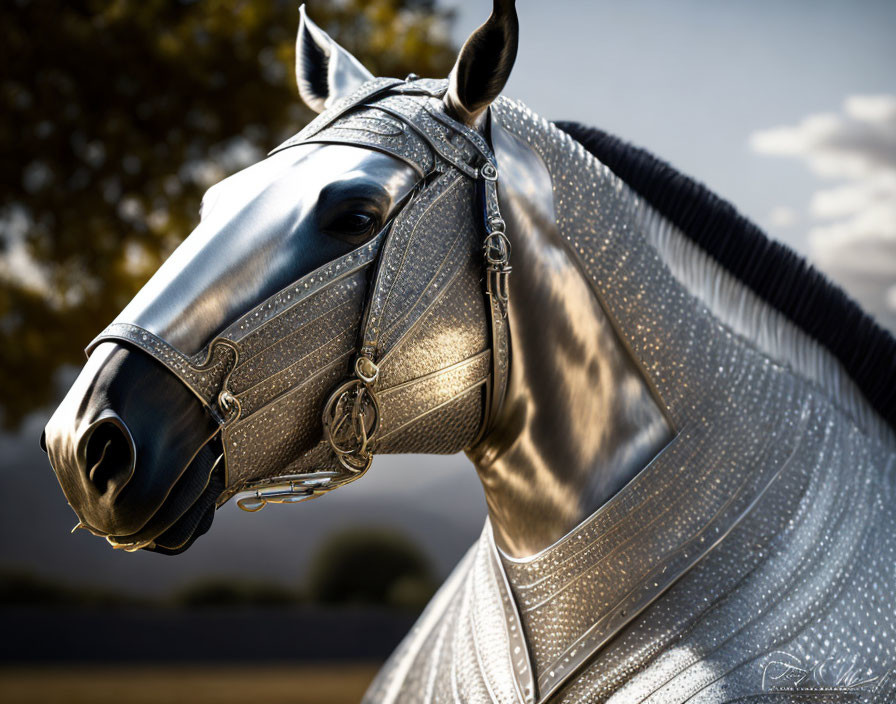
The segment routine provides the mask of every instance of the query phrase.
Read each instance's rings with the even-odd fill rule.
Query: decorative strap
[[[108,341],[124,342],[139,348],[164,365],[188,387],[210,411],[217,422],[223,424],[234,422],[240,415],[239,402],[227,387],[230,376],[239,363],[239,349],[234,342],[220,337],[215,338],[209,346],[205,356],[199,355],[192,357],[184,355],[167,342],[148,330],[134,324],[113,322],[90,343],[85,351],[88,357],[100,343]]]
[[[509,305],[509,285],[511,244],[506,232],[506,226],[499,209],[497,190],[498,171],[492,163],[486,163],[480,170],[486,236],[484,242],[484,254],[486,262],[486,291],[488,298],[492,344],[492,370],[482,427],[474,444],[478,442],[492,430],[503,407],[509,379],[510,337],[507,317]]]
[[[426,101],[411,101],[391,90],[397,86],[384,84],[382,89],[367,92],[350,105],[340,106],[340,116],[353,107],[371,106],[407,125],[429,145],[442,165],[435,164],[434,169],[442,173],[424,191],[427,197],[414,199],[396,222],[380,254],[379,266],[373,281],[363,322],[360,347],[354,369],[354,378],[340,384],[330,395],[323,412],[323,423],[326,439],[343,468],[356,475],[366,472],[372,461],[372,450],[380,424],[379,402],[376,393],[379,364],[397,338],[384,329],[395,313],[399,320],[412,321],[404,301],[395,304],[394,285],[407,259],[421,261],[413,246],[415,231],[430,210],[442,199],[446,198],[464,176],[480,184],[485,236],[483,244],[492,348],[490,381],[487,385],[483,421],[474,445],[492,430],[503,407],[509,379],[510,340],[507,317],[509,303],[510,243],[499,207],[497,186],[498,172],[493,152],[481,134],[436,110]],[[292,143],[345,138],[320,134],[336,117],[303,130]],[[409,77],[402,86],[405,92],[413,88],[414,80]],[[432,280],[428,287],[444,282]],[[439,271],[443,277],[450,267]]]

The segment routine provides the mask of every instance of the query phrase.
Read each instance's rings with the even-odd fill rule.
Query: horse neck
[[[798,442],[807,408],[819,402],[842,425],[855,428],[868,442],[896,448],[896,437],[854,387],[833,357],[689,242],[577,142],[519,104],[500,98],[493,108],[493,138],[501,174],[501,202],[513,247],[510,283],[511,385],[498,428],[470,453],[482,480],[497,545],[514,557],[540,551],[583,521],[650,462],[675,432],[687,429],[718,439],[743,429],[744,422],[765,428],[772,418],[790,433],[786,441]],[[766,382],[795,390],[771,408],[767,399],[755,398]],[[737,460],[748,464],[754,448]],[[726,417],[739,408],[739,421]]]
[[[759,603],[749,594],[794,593],[797,582],[811,585],[814,596],[840,587],[841,563],[803,558],[804,547],[840,540],[839,557],[861,554],[855,536],[871,534],[880,516],[871,509],[876,491],[889,492],[894,456],[850,417],[836,394],[783,355],[789,349],[807,351],[803,344],[780,344],[788,333],[782,321],[741,297],[739,305],[688,283],[691,269],[707,288],[744,289],[702,266],[692,252],[684,252],[666,222],[577,142],[517,104],[499,100],[493,118],[511,136],[492,129],[503,185],[501,203],[514,245],[511,299],[512,384],[499,428],[471,453],[486,489],[492,534],[506,554],[499,562],[516,604],[542,697],[578,665],[590,660],[598,673],[612,672],[613,662],[641,667],[668,635],[692,631],[695,618],[713,613],[736,589],[742,593],[730,603]],[[747,327],[735,327],[725,309],[746,311],[776,328],[767,345]],[[675,624],[668,627],[647,625],[628,641],[622,632],[655,601],[651,623]],[[807,623],[817,599],[799,601],[797,621]],[[774,609],[757,614],[776,633]],[[615,637],[603,661],[592,656]]]
[[[495,125],[492,134],[501,172],[500,201],[513,247],[513,272],[510,278],[511,377],[505,403],[495,430],[470,453],[484,487],[491,522],[497,545],[511,556],[520,557],[540,551],[581,523],[651,460],[671,436],[670,428],[642,373],[559,232],[553,208],[551,178],[539,157],[516,137]]]

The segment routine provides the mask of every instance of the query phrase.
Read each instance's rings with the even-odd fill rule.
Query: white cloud
[[[896,95],[858,95],[846,98],[840,112],[809,115],[796,125],[772,128],[754,133],[749,140],[753,149],[762,154],[800,158],[821,179],[838,181],[835,185],[817,190],[807,207],[811,253],[813,260],[892,329],[896,330],[896,159]],[[782,224],[780,218],[787,208],[775,208],[770,217],[773,224]]]
[[[885,302],[889,310],[895,314],[896,314],[896,285],[893,285],[887,290],[885,298]]]
[[[851,117],[860,121],[872,124],[893,126],[896,122],[896,96],[890,95],[874,95],[870,96],[852,96],[847,98],[844,104],[845,112]]]
[[[777,206],[771,210],[768,216],[768,220],[773,227],[779,227],[783,228],[793,226],[799,219],[798,213],[792,208],[785,206]]]
[[[824,113],[807,116],[797,126],[785,126],[760,131],[753,134],[750,141],[754,150],[762,154],[796,156],[804,158],[815,173],[822,177],[855,179],[864,177],[882,168],[892,170],[896,165],[896,96],[878,95],[874,96],[852,96],[846,99],[841,113]]]

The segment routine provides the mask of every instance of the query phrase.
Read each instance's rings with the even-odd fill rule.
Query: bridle
[[[373,459],[372,445],[379,431],[380,403],[376,392],[379,374],[376,276],[368,293],[360,346],[353,365],[353,375],[339,384],[330,394],[323,411],[324,434],[343,471],[321,471],[266,481],[236,495],[237,504],[244,510],[257,511],[267,503],[295,503],[316,498],[358,479],[368,471]],[[511,245],[498,202],[498,170],[493,150],[478,132],[435,110],[426,113],[471,146],[479,158],[475,165],[460,159],[418,121],[396,111],[384,110],[400,120],[422,138],[435,156],[434,170],[440,168],[439,159],[477,183],[482,210],[483,254],[485,265],[485,289],[491,338],[492,364],[490,381],[486,386],[486,397],[482,423],[474,445],[491,431],[503,405],[509,377],[509,333],[507,320]],[[412,74],[403,81],[395,79],[378,79],[362,87],[360,91],[320,116],[297,135],[274,150],[272,154],[293,146],[322,140],[315,138],[342,116],[389,93],[424,96],[440,101],[447,87],[445,81],[421,80]],[[418,184],[412,199],[419,197],[424,189]]]
[[[488,352],[465,351],[465,392],[484,384],[484,410],[463,434],[453,433],[448,452],[475,445],[492,430],[504,402],[509,376],[508,286],[510,246],[498,201],[498,171],[494,152],[481,134],[446,115],[442,101],[448,82],[410,76],[406,79],[373,79],[333,105],[272,153],[307,143],[340,143],[386,152],[410,164],[421,175],[417,185],[389,223],[373,240],[305,277],[248,312],[210,342],[204,355],[186,356],[138,320],[119,317],[89,345],[88,352],[105,340],[123,341],[140,348],[162,363],[199,397],[220,426],[228,478],[219,505],[235,494],[239,507],[253,512],[268,503],[293,503],[317,497],[359,479],[371,465],[374,450],[394,442],[382,428],[384,403],[392,416],[408,415],[406,407],[391,400],[396,387],[380,388],[381,365],[427,315],[451,280],[441,269],[429,280],[413,271],[400,276],[405,261],[422,263],[414,242],[418,232],[425,232],[431,246],[439,246],[445,271],[466,272],[464,281],[474,285],[479,275],[472,267],[470,227],[481,230],[487,317],[484,332]],[[250,362],[308,323],[301,322],[319,296],[322,310],[348,300],[347,286],[363,286],[360,276],[371,267],[350,377],[339,380],[332,362],[320,369],[333,371],[332,386],[322,408],[323,440],[299,462],[274,458],[257,467],[294,467],[305,470],[254,481],[250,445],[267,452],[266,443],[283,438],[291,407],[285,391],[296,386],[282,386],[281,367],[269,369],[264,394]],[[468,213],[459,214],[465,194],[475,191],[481,204],[481,215],[471,221]],[[262,426],[261,410],[276,404],[280,426]],[[456,209],[438,221],[432,213],[447,202]],[[416,286],[408,304],[400,294]],[[337,464],[335,468],[317,471],[321,464]],[[465,269],[451,257],[464,256]],[[350,354],[348,339],[340,354]],[[292,328],[282,321],[293,316]],[[442,368],[433,374],[454,373]],[[416,446],[397,451],[419,451]]]

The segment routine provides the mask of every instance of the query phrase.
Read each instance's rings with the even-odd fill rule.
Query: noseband
[[[223,430],[234,428],[252,397],[232,391],[232,376],[244,374],[240,359],[260,354],[244,341],[260,329],[280,325],[303,296],[328,295],[335,298],[360,281],[349,276],[368,266],[376,266],[368,287],[350,377],[337,382],[323,404],[322,425],[327,448],[338,465],[333,469],[293,472],[271,479],[229,483],[221,502],[236,494],[239,507],[253,512],[268,503],[293,503],[320,496],[361,477],[370,467],[377,441],[383,439],[383,407],[397,404],[395,388],[380,390],[381,364],[405,340],[436,301],[459,267],[451,260],[461,258],[463,235],[450,217],[460,208],[464,182],[475,184],[481,206],[481,243],[485,264],[485,283],[489,355],[478,355],[430,376],[451,374],[465,393],[479,383],[485,386],[484,410],[470,447],[491,431],[503,404],[509,376],[508,286],[510,247],[497,197],[498,171],[494,153],[481,134],[445,115],[442,104],[447,82],[411,77],[407,79],[374,79],[326,111],[271,154],[306,143],[340,143],[383,151],[411,165],[421,177],[409,201],[377,237],[367,244],[297,282],[293,295],[288,288],[256,308],[212,341],[203,360],[185,356],[161,338],[135,321],[116,320],[88,346],[88,353],[102,341],[123,341],[145,350],[180,378],[206,405]],[[405,267],[406,262],[415,267],[428,252],[420,251],[419,232],[445,249],[440,267],[428,279]],[[243,446],[252,436],[248,427],[242,432]],[[236,453],[239,444],[235,439],[228,443]],[[317,452],[318,465],[329,462]]]

